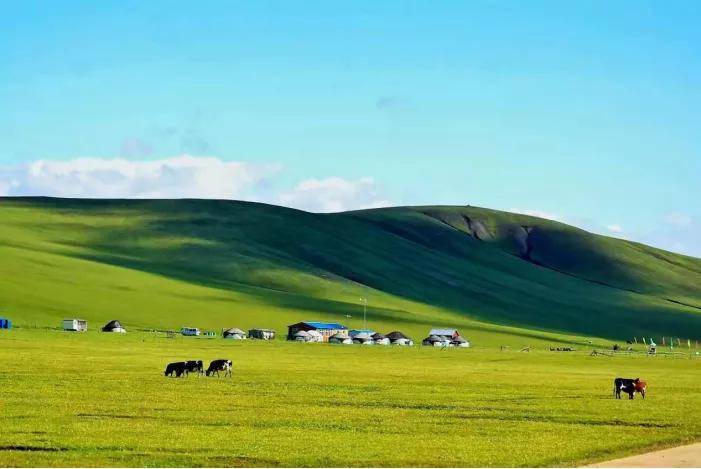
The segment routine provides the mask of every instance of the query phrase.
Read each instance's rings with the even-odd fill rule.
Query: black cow
[[[186,375],[190,373],[191,372],[195,372],[199,375],[204,375],[204,371],[203,364],[202,360],[191,360],[185,362],[186,364]]]
[[[232,361],[227,359],[219,359],[211,361],[206,373],[207,376],[211,376],[215,373],[219,378],[219,372],[223,370],[225,376],[228,374],[230,378],[232,375],[232,367],[233,369]]]
[[[629,399],[633,399],[634,394],[636,390],[636,384],[641,380],[638,378],[632,379],[619,377],[614,379],[614,386],[613,393],[616,399],[621,399],[621,392],[625,392],[629,395]]]
[[[167,365],[164,375],[173,377],[172,376],[174,372],[176,377],[181,377],[187,373],[186,365],[187,366],[186,362],[175,362]]]

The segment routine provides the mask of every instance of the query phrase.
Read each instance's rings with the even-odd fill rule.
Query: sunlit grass
[[[168,339],[149,333],[130,333],[125,336],[96,333],[76,334],[48,331],[17,330],[0,334],[0,393],[2,428],[0,435],[0,465],[159,465],[363,466],[568,465],[591,459],[603,459],[658,445],[666,445],[701,438],[697,409],[701,407],[701,360],[638,356],[624,357],[591,357],[585,352],[558,354],[540,349],[525,353],[488,348],[472,350],[440,350],[429,348],[368,347],[184,338]],[[165,364],[172,360],[231,358],[235,364],[234,379],[208,378],[167,379],[162,374]],[[611,397],[612,378],[619,376],[642,376],[651,384],[648,399],[616,400]]]

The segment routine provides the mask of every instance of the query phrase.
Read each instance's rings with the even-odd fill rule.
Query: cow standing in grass
[[[621,393],[624,392],[628,394],[630,399],[634,399],[634,394],[637,392],[641,394],[644,400],[647,386],[646,381],[642,381],[638,378],[633,379],[625,378],[616,378],[614,381],[614,387],[613,392],[616,399],[621,399]]]
[[[164,375],[172,377],[174,373],[176,377],[181,377],[187,373],[186,368],[186,362],[175,362],[167,365]]]
[[[643,399],[645,398],[647,384],[645,381],[639,380],[639,377],[634,384],[634,391],[640,393]]]
[[[204,375],[204,371],[203,364],[202,360],[192,360],[185,362],[186,364],[186,375],[190,373],[190,372],[194,372],[198,374],[198,376]]]
[[[206,373],[207,376],[211,376],[216,373],[217,377],[220,377],[219,373],[220,371],[224,372],[224,376],[229,375],[229,377],[232,377],[232,367],[233,369],[232,361],[227,359],[220,359],[211,361]]]

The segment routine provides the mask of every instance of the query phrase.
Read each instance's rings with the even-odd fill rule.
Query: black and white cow
[[[230,378],[232,375],[232,367],[233,369],[232,361],[227,359],[220,359],[211,361],[205,375],[210,376],[215,374],[219,377],[219,373],[220,371],[224,372],[224,376],[229,375]]]
[[[636,390],[636,384],[641,380],[638,378],[633,379],[625,378],[621,378],[619,377],[614,379],[614,386],[613,393],[616,399],[621,399],[621,392],[625,392],[629,395],[629,399],[633,399],[634,394]]]
[[[191,360],[185,362],[186,364],[186,374],[188,374],[192,372],[196,372],[198,375],[204,375],[204,371],[203,364],[202,360]]]
[[[187,374],[186,362],[175,362],[167,365],[164,375],[166,376],[170,376],[172,377],[175,373],[175,377],[179,377],[183,376]]]

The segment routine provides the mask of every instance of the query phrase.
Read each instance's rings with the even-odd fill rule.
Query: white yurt
[[[375,343],[374,342],[372,338],[369,334],[365,333],[357,333],[352,339],[353,343],[357,344],[368,345],[372,345]]]
[[[306,331],[310,338],[309,342],[324,342],[324,336],[319,332],[315,330],[308,330],[310,331]]]
[[[305,331],[297,331],[293,336],[293,340],[299,342],[309,342],[311,339],[309,334]]]
[[[389,345],[390,343],[390,339],[380,333],[376,333],[371,336],[375,345]]]
[[[339,332],[331,336],[328,341],[329,343],[346,344],[353,344],[351,337],[343,333]]]
[[[228,339],[241,340],[246,338],[246,335],[244,331],[240,329],[236,328],[232,328],[225,330],[222,334],[223,338]]]
[[[443,347],[449,346],[450,342],[446,339],[443,338],[436,335],[431,335],[422,341],[422,345],[426,346]]]
[[[399,331],[394,331],[389,333],[386,337],[390,340],[391,344],[395,345],[406,346],[413,346],[413,340]]]

